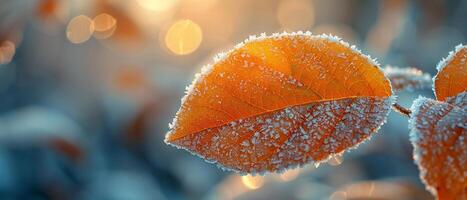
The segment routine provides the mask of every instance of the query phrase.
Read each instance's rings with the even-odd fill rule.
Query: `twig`
[[[396,103],[392,105],[393,109],[397,112],[398,112],[403,115],[407,117],[410,117],[411,113],[412,113],[411,110],[404,107]]]

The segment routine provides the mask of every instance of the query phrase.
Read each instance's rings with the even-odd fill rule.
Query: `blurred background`
[[[195,156],[164,144],[164,136],[178,108],[185,89],[203,65],[212,62],[213,55],[231,48],[251,35],[255,34],[302,30],[336,35],[376,58],[383,66],[387,64],[403,67],[412,66],[434,75],[436,64],[460,43],[465,43],[467,36],[467,1],[457,0],[447,1],[361,0],[145,0],[0,0],[0,199],[102,199],[106,200],[143,199],[298,199],[433,199],[419,180],[418,170],[412,159],[412,148],[408,138],[407,119],[393,112],[381,130],[368,142],[319,166],[311,165],[282,174],[251,177],[223,171]],[[399,93],[399,102],[407,108],[418,95],[434,97],[431,89]]]

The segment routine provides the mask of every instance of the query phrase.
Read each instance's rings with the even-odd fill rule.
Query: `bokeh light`
[[[306,30],[310,28],[314,23],[315,19],[314,6],[312,1],[300,0],[283,0],[278,4],[277,14],[277,18],[278,22],[282,29],[287,30],[293,31]]]
[[[242,179],[242,182],[247,188],[252,189],[257,189],[263,186],[264,182],[264,178],[261,176],[257,176],[245,175],[247,176],[242,176],[241,181]]]
[[[117,24],[115,18],[110,15],[106,13],[103,13],[98,15],[93,19],[94,27],[95,31],[105,31],[110,29]]]
[[[110,37],[114,32],[117,26],[117,20],[112,16],[106,13],[102,13],[93,18],[94,32],[94,37],[98,38],[99,39],[104,39]]]
[[[79,16],[74,17],[68,24],[66,32],[66,35],[69,41],[76,44],[85,42],[86,41],[91,37],[94,31],[94,28],[92,20],[88,17],[83,15],[79,15]]]
[[[16,50],[15,48],[15,44],[12,42],[7,40],[0,44],[0,65],[2,64],[6,64],[10,63],[14,55]]]
[[[194,22],[190,20],[180,20],[171,25],[167,32],[165,36],[165,43],[169,50],[178,55],[186,55],[191,53],[195,51],[200,45],[203,38],[202,30],[199,25]]]
[[[184,9],[187,9],[195,12],[199,12],[206,11],[216,5],[219,1],[220,0],[184,0],[182,5]]]
[[[165,11],[170,9],[176,5],[177,5],[178,1],[179,0],[138,0],[139,5],[142,7],[151,11]]]

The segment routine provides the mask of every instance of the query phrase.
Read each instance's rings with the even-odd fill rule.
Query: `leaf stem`
[[[411,113],[412,113],[411,110],[404,107],[396,103],[395,102],[392,106],[395,111],[407,117],[410,117]]]

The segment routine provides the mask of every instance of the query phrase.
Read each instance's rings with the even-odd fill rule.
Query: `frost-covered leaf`
[[[214,64],[206,66],[187,90],[187,94],[182,100],[182,105],[166,137],[166,142],[185,149],[225,168],[244,173],[279,172],[287,168],[312,162],[318,163],[328,158],[360,143],[374,134],[384,121],[393,101],[391,87],[377,63],[338,38],[323,35],[317,36],[300,32],[288,34],[275,34],[271,36],[252,37],[244,43],[238,45],[231,51],[218,57]]]
[[[420,70],[415,68],[407,67],[409,68],[403,68],[395,67],[387,65],[384,69],[384,73],[389,80],[391,81],[392,89],[395,91],[407,90],[427,88],[431,87],[432,83],[431,75],[424,73]]]
[[[438,64],[437,68],[439,72],[434,78],[434,89],[437,100],[444,101],[448,98],[456,95],[467,90],[467,45],[461,45],[463,44],[457,46],[455,50],[451,52],[448,57],[444,59]]]
[[[453,104],[433,100],[422,97],[419,97],[412,106],[412,114],[410,119],[411,137],[411,141],[414,147],[414,158],[421,172],[421,178],[431,192],[440,199],[467,199],[467,146],[466,142],[467,134],[467,93],[463,92],[457,96],[447,100]]]
[[[467,136],[467,52],[467,46],[459,45],[449,56],[441,61],[437,67],[439,71],[434,80],[434,90],[438,101],[420,97],[412,104],[412,113],[410,121],[411,137],[412,143],[414,147],[414,157],[421,172],[421,178],[432,193],[440,199],[467,199],[467,148],[465,140]]]

